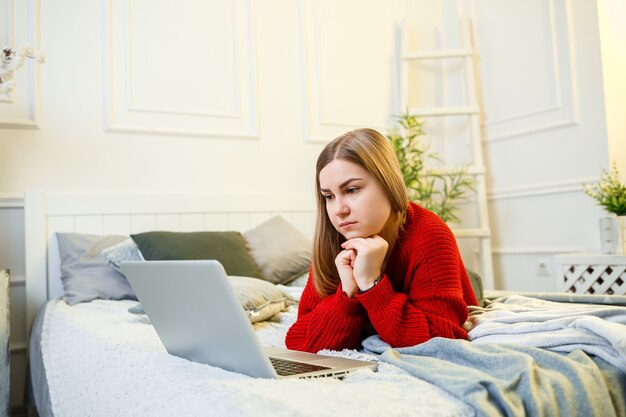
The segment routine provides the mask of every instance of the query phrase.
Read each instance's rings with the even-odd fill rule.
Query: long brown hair
[[[317,216],[312,258],[314,286],[322,299],[335,291],[340,283],[340,279],[335,264],[335,258],[341,250],[341,243],[346,240],[333,226],[326,212],[326,201],[321,194],[319,180],[320,171],[328,164],[334,160],[339,159],[351,162],[361,167],[373,175],[381,186],[391,206],[391,215],[388,221],[389,229],[397,237],[405,220],[406,211],[408,203],[408,193],[401,174],[398,160],[392,146],[386,138],[378,132],[372,129],[365,128],[351,131],[336,138],[323,149],[318,158],[316,166],[316,188]]]

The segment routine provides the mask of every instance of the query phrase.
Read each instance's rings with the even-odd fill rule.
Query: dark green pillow
[[[145,259],[149,260],[186,260],[213,259],[217,260],[222,264],[228,275],[244,276],[258,278],[263,278],[262,274],[256,265],[248,249],[247,244],[241,233],[232,231],[220,232],[174,232],[156,231],[131,235]]]

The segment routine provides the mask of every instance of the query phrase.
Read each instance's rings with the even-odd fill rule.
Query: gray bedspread
[[[362,342],[366,351],[379,355],[380,360],[400,367],[413,375],[436,385],[449,392],[473,406],[478,416],[622,416],[626,415],[626,404],[623,397],[626,392],[626,376],[600,359],[595,362],[580,349],[564,355],[537,348],[510,344],[473,344],[467,341],[436,338],[417,346],[393,349],[375,335]]]

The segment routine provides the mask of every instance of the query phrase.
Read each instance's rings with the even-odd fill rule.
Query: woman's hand
[[[371,288],[374,284],[375,280],[380,277],[382,270],[382,265],[388,249],[388,242],[378,235],[374,235],[367,238],[358,238],[350,239],[343,243],[344,252],[349,251],[353,251],[357,253],[353,263],[353,276],[359,289],[364,290]]]
[[[336,256],[335,262],[341,282],[343,291],[351,298],[355,295],[359,288],[354,278],[353,267],[356,255],[355,250],[343,250]]]

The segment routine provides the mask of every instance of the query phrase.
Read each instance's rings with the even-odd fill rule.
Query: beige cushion
[[[286,284],[308,270],[310,265],[312,243],[305,235],[280,216],[276,216],[244,233],[245,238],[252,256],[260,270],[266,280],[275,284]]]
[[[296,300],[276,286],[266,281],[250,277],[233,276],[229,276],[229,279],[237,298],[248,315],[249,318],[252,323],[265,320],[284,310],[291,305],[295,304]]]

